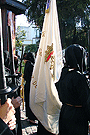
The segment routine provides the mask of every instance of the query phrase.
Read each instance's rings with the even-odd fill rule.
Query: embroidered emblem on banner
[[[49,13],[50,7],[50,0],[47,0],[46,8],[45,13]]]
[[[48,62],[51,57],[52,56],[54,52],[53,49],[53,42],[51,46],[47,46],[47,50],[45,52],[45,62]]]
[[[54,69],[55,63],[55,56],[51,56],[51,63],[50,70]]]
[[[52,70],[51,73],[51,75],[54,81],[54,79],[55,75],[53,71],[54,71],[55,65],[55,56],[52,55],[51,57],[51,61],[50,70]]]

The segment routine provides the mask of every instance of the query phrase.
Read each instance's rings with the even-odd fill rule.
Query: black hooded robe
[[[87,83],[86,79],[84,75],[80,73],[82,70],[82,66],[84,70],[84,66],[85,68],[84,63],[84,49],[78,45],[72,45],[68,47],[65,52],[66,65],[62,70],[62,71],[60,79],[56,84],[56,86],[58,91],[59,97],[63,105],[62,106],[60,114],[59,127],[60,135],[88,135],[88,120],[90,120],[90,98],[87,97],[90,97],[88,84]],[[88,103],[86,102],[89,101]]]
[[[59,95],[60,99],[63,104],[62,108],[61,109],[59,125],[60,135],[88,135],[88,123],[87,116],[85,112],[85,108],[88,96],[89,88],[88,88],[86,80],[84,76],[75,70],[69,71],[68,72],[68,68],[64,68],[62,72],[61,77],[59,81],[56,85]]]

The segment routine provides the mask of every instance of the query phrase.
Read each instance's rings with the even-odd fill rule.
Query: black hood
[[[29,61],[33,63],[34,65],[35,62],[33,54],[30,52],[28,53],[27,54],[25,58],[24,56],[24,59]]]
[[[76,69],[82,72],[82,70],[85,70],[85,62],[84,61],[85,49],[79,45],[70,45],[65,51],[65,55],[66,65],[67,67]]]

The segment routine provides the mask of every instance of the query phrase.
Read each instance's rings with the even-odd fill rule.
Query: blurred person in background
[[[31,124],[35,124],[36,125],[37,124],[35,120],[36,120],[36,118],[32,111],[31,110],[29,106],[29,99],[30,101],[29,97],[30,89],[30,85],[32,74],[35,61],[34,58],[33,54],[30,52],[26,54],[26,57],[24,57],[25,66],[24,71],[24,79],[26,82],[25,86],[24,89],[25,87],[24,91],[25,95],[25,99],[26,113],[26,117],[28,117],[27,122],[28,120]]]

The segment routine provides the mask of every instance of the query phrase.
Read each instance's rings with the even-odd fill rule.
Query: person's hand
[[[6,104],[0,105],[0,117],[6,124],[11,120],[15,113],[15,110],[12,104],[11,103],[11,99],[9,97],[6,102],[4,103]]]
[[[12,118],[8,123],[8,125],[10,129],[11,130],[15,129],[16,125],[16,119],[14,114]]]
[[[18,96],[18,97],[14,99],[14,96],[12,99],[12,103],[14,107],[14,108],[18,108],[21,104],[22,102],[22,98]]]

